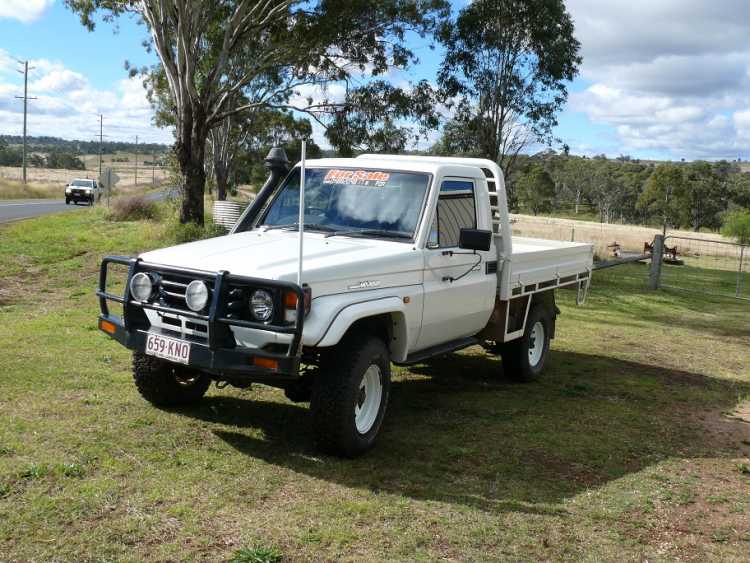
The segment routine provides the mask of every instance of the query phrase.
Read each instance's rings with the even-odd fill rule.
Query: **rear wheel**
[[[552,318],[550,313],[544,306],[536,306],[530,311],[527,320],[524,335],[519,339],[503,344],[500,348],[505,375],[512,379],[524,382],[536,379],[543,370],[549,350],[552,331]]]
[[[140,353],[133,353],[133,375],[136,386],[141,396],[151,403],[157,406],[172,406],[185,405],[197,402],[204,396],[211,382],[208,376],[196,370],[168,362]]]
[[[381,339],[365,333],[355,333],[342,340],[328,363],[321,370],[314,384],[311,405],[314,432],[318,446],[326,452],[347,457],[356,457],[373,447],[383,422],[390,393],[390,360],[387,347]]]

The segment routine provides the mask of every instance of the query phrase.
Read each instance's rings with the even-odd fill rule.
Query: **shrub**
[[[117,221],[134,221],[148,219],[155,219],[158,215],[158,207],[156,203],[141,195],[130,196],[118,198],[113,201],[108,215],[110,220]]]
[[[184,224],[180,224],[176,219],[168,229],[167,236],[175,242],[179,244],[204,239],[225,235],[227,232],[224,227],[211,223],[209,218],[204,227],[192,222]]]

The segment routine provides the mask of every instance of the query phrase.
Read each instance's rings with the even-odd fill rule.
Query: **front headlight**
[[[130,283],[130,292],[133,298],[138,301],[146,301],[151,297],[153,290],[153,282],[151,278],[147,273],[139,272],[132,277]]]
[[[209,292],[208,288],[204,282],[200,280],[193,280],[187,287],[185,295],[186,304],[193,312],[198,312],[204,309],[208,302],[209,296]]]
[[[255,319],[264,323],[270,321],[273,315],[274,309],[273,297],[268,291],[260,289],[252,293],[250,301],[250,312]]]
[[[65,189],[65,193],[68,194],[71,192],[71,189],[68,185]]]

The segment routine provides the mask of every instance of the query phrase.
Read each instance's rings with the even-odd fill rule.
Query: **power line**
[[[22,169],[23,183],[26,184],[27,180],[27,115],[28,99],[38,99],[35,97],[28,98],[28,71],[36,67],[29,67],[28,60],[24,61],[17,61],[25,66],[23,70],[18,69],[18,72],[24,74],[24,95],[15,97],[19,99],[23,99],[23,109],[24,113],[23,118],[23,142],[22,165]]]

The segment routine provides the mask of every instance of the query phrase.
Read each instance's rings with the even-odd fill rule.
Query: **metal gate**
[[[660,279],[662,287],[688,291],[695,291],[713,295],[730,297],[750,301],[750,248],[736,243],[705,238],[669,235],[664,240],[664,251]]]

